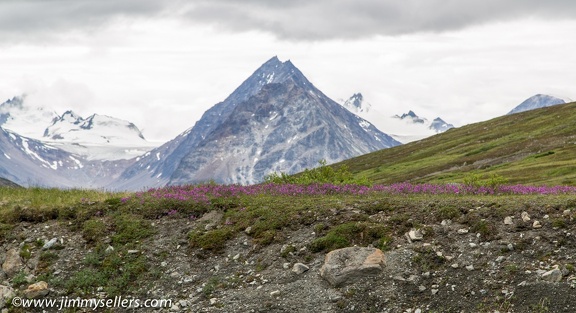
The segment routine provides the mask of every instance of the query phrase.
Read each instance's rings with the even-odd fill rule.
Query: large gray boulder
[[[356,247],[347,247],[349,248],[338,249],[330,252],[326,255],[324,264],[320,270],[320,275],[332,285],[337,287],[353,283],[358,280],[364,277],[376,276],[381,273],[385,264],[385,258],[384,254],[381,250],[376,248]]]

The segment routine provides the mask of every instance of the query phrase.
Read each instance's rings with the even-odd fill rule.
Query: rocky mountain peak
[[[419,117],[414,111],[410,110],[408,111],[410,112],[402,114],[401,116],[397,115],[393,116],[401,120],[406,120],[414,123],[423,124],[427,122],[427,119]]]

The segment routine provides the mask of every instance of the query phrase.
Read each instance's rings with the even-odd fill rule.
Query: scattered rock
[[[465,267],[467,269],[465,270],[472,271],[474,270],[474,266],[473,265],[469,265]]]
[[[4,308],[6,305],[6,301],[11,299],[16,295],[14,291],[11,287],[2,285],[0,285],[0,309]]]
[[[42,297],[46,296],[49,292],[47,283],[43,281],[41,281],[34,284],[28,286],[28,288],[23,292],[25,297],[29,299],[33,299]]]
[[[562,274],[561,270],[557,269],[553,269],[542,274],[542,279],[543,279],[550,282],[560,282],[562,278]]]
[[[271,296],[275,297],[280,295],[280,290],[276,290],[271,292],[270,291],[270,296]]]
[[[421,241],[423,238],[423,234],[421,230],[419,229],[412,229],[408,232],[408,236],[411,241]]]
[[[467,229],[460,229],[456,232],[459,234],[466,234],[470,231]]]
[[[23,269],[24,265],[20,257],[19,252],[17,249],[11,249],[7,251],[5,260],[3,264],[2,265],[2,269],[10,279],[12,277],[16,274]]]
[[[522,212],[521,215],[522,220],[525,222],[527,222],[531,220],[531,219],[528,213],[526,212]]]
[[[536,220],[535,222],[534,220],[532,227],[536,229],[539,228],[543,227],[542,226],[540,222]]]
[[[309,268],[307,265],[306,265],[302,263],[295,263],[292,269],[292,273],[293,272],[297,274],[302,274],[310,269]]]
[[[57,242],[59,240],[55,237],[54,237],[43,245],[42,249],[45,250],[51,249]]]
[[[508,216],[504,218],[504,224],[507,225],[512,225],[513,223],[512,217],[510,216]]]
[[[376,276],[381,272],[385,264],[385,257],[383,252],[379,249],[374,248],[352,247],[338,249],[330,252],[326,255],[324,264],[320,270],[320,275],[334,286],[340,286],[352,283],[360,278],[370,276]]]

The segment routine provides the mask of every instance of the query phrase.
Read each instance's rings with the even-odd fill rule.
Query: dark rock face
[[[211,180],[222,183],[253,183],[261,181],[264,176],[274,171],[294,173],[317,165],[319,160],[324,159],[331,163],[373,151],[401,144],[378,130],[368,122],[351,113],[316,89],[290,61],[281,62],[275,57],[265,63],[226,99],[205,112],[201,119],[190,129],[171,141],[147,154],[130,167],[114,185],[119,188],[134,189],[172,184],[196,183]]]

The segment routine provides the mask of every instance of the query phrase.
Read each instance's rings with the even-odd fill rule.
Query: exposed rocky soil
[[[370,215],[353,207],[333,212],[334,216],[351,217],[364,214],[373,222],[398,225],[391,242],[384,251],[385,263],[381,272],[369,277],[359,277],[336,287],[319,275],[327,252],[311,253],[310,243],[318,237],[316,224],[298,225],[285,230],[268,245],[255,243],[248,230],[229,240],[222,252],[212,252],[189,247],[188,233],[193,229],[224,226],[220,213],[213,212],[198,220],[168,217],[152,221],[154,234],[140,242],[136,249],[125,250],[115,247],[107,252],[142,256],[148,264],[146,271],[122,297],[168,299],[173,302],[169,308],[145,309],[111,309],[112,312],[136,311],[141,312],[541,312],[576,312],[576,274],[573,266],[576,249],[574,215],[569,209],[557,207],[540,208],[532,207],[508,211],[502,216],[487,214],[492,208],[479,206],[451,219],[427,218],[424,212],[410,212],[406,220],[417,219],[421,223],[396,223],[397,215],[380,212]],[[41,299],[109,297],[102,288],[82,294],[67,289],[65,282],[78,272],[88,267],[85,257],[97,247],[66,221],[52,220],[42,223],[19,223],[0,247],[0,262],[3,266],[0,275],[0,295],[9,303],[14,296],[27,296]],[[48,286],[33,294],[25,288],[41,280],[48,280]],[[35,310],[13,307],[0,301],[1,312],[30,312]],[[70,312],[93,312],[90,308]],[[51,247],[45,246],[55,237]],[[47,312],[58,311],[44,308]]]

